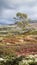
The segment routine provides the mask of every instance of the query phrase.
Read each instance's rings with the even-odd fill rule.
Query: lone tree
[[[26,33],[30,32],[31,28],[30,30],[29,18],[28,20],[28,15],[23,13],[18,12],[17,14],[16,12],[16,17],[14,17],[15,23],[15,25],[16,23],[18,28],[19,26],[19,29],[17,31],[20,33]],[[20,32],[19,30],[20,28]]]
[[[27,14],[22,13],[18,12],[16,15],[16,17],[14,17],[14,19],[19,27],[23,27],[24,28],[27,24],[28,26],[28,18]]]

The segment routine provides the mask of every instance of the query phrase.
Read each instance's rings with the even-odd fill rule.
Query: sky
[[[7,24],[14,23],[13,18],[14,16],[15,18],[16,13],[19,12],[25,13],[28,14],[29,18],[30,18],[34,20],[36,19],[37,21],[37,0],[0,0],[0,23],[6,24],[5,23]]]

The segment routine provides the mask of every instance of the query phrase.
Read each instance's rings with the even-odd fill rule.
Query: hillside
[[[8,33],[12,34],[16,34],[14,35],[19,34],[28,33],[32,31],[35,32],[33,31],[37,31],[37,23],[29,23],[29,26],[24,27],[24,28],[20,26],[22,25],[19,26],[17,22],[16,24],[6,25],[0,25],[0,35],[7,35]]]
[[[35,23],[32,23],[30,25],[30,29],[29,26],[27,30],[25,27],[24,33],[22,27],[20,29],[17,25],[17,24],[12,25],[8,25],[0,26],[0,53],[4,54],[2,53],[7,54],[11,54],[9,53],[13,54],[11,53],[16,53],[17,55],[22,53],[22,54],[26,55],[27,54],[37,54],[37,22],[36,24],[35,22],[36,25],[33,24]],[[19,34],[18,32],[19,30]],[[18,48],[18,49],[17,50],[17,48]],[[5,50],[6,50],[6,51],[5,52]]]
[[[23,27],[20,27],[17,24],[14,24],[14,25],[0,25],[0,65],[2,64],[2,65],[15,65],[15,64],[18,65],[18,62],[21,65],[20,63],[22,63],[22,64],[25,63],[26,64],[27,63],[27,65],[28,65],[28,62],[29,62],[29,65],[31,64],[34,65],[34,62],[35,62],[35,65],[37,64],[36,58],[37,59],[37,23],[34,24],[34,23],[31,23],[29,24],[30,25],[25,27],[24,29]],[[24,58],[25,59],[24,62],[22,62]],[[27,61],[29,61],[27,62]],[[31,55],[31,56],[30,56]],[[29,56],[30,56],[30,57]],[[26,58],[26,59],[25,59]],[[22,60],[21,59],[22,59]],[[21,60],[21,61],[20,61]],[[26,61],[25,60],[26,60]],[[31,62],[30,61],[31,61]]]

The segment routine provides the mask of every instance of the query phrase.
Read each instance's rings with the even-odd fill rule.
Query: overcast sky
[[[37,19],[37,0],[0,0],[0,23],[3,23],[1,22],[6,23],[12,23],[13,22],[12,19],[15,15],[18,11],[19,12],[27,13],[30,18],[33,19]]]

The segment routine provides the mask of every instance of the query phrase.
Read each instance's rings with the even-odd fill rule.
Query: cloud
[[[37,0],[0,0],[0,19],[2,19],[2,21],[4,21],[4,22],[7,21],[8,22],[8,20],[11,20],[15,15],[17,12],[24,12],[24,13],[27,13],[31,19],[37,19]],[[10,21],[11,23],[12,21]],[[4,20],[3,20],[4,19]],[[1,20],[0,20],[1,21]]]

